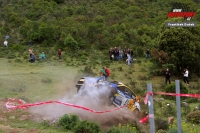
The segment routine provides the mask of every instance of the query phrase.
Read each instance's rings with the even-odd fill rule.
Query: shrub
[[[164,120],[160,118],[159,118],[155,119],[156,130],[157,129],[158,130],[162,129],[163,130],[168,130],[169,126],[168,125],[168,121]]]
[[[14,46],[13,44],[12,49],[18,51],[23,50],[23,47],[21,45],[17,44],[15,45]]]
[[[196,111],[190,112],[186,117],[187,121],[198,124],[200,123],[200,110],[198,110]]]
[[[64,129],[71,130],[76,126],[79,121],[80,121],[78,116],[76,115],[71,114],[71,115],[66,114],[60,118],[57,124],[59,125],[57,126],[60,126],[64,128]]]
[[[166,132],[168,131],[164,130],[161,129],[156,132],[157,133],[168,133]]]
[[[165,114],[169,116],[173,116],[176,115],[176,110],[173,106],[172,104],[169,105],[165,107],[163,107],[165,108],[161,110],[165,112],[162,113]]]
[[[102,131],[99,125],[96,123],[84,120],[85,121],[82,121],[78,122],[74,128],[74,132],[77,133],[102,133]]]
[[[93,66],[85,66],[84,72],[88,74],[95,75],[97,75],[93,72],[92,67]]]
[[[176,88],[175,83],[174,83],[167,85],[165,88],[165,92],[168,93],[175,93],[176,92]],[[188,94],[188,90],[180,81],[180,93],[184,94]],[[162,96],[166,99],[174,100],[177,98],[174,96]],[[181,97],[181,99],[185,99],[187,97]]]
[[[8,53],[7,57],[8,59],[12,59],[16,58],[16,55],[12,53]]]
[[[15,62],[18,63],[22,63],[22,60],[20,59],[15,59]]]
[[[183,110],[182,115],[185,116],[190,112],[191,112],[191,109],[188,105],[188,107],[182,107],[182,112]]]
[[[177,133],[178,132],[177,129],[172,129],[168,130],[168,133]]]

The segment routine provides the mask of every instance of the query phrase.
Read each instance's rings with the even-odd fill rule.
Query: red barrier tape
[[[182,94],[172,93],[158,92],[148,92],[146,95],[145,100],[144,98],[144,103],[147,104],[148,96],[148,94],[152,95],[155,94],[162,95],[175,96],[187,97],[196,98],[200,98],[200,94]]]
[[[123,106],[109,110],[101,111],[96,111],[92,109],[81,106],[80,106],[73,104],[67,103],[56,101],[38,102],[40,103],[23,104],[20,100],[16,99],[13,99],[9,100],[6,104],[6,108],[9,109],[13,110],[22,108],[24,109],[28,107],[35,106],[43,105],[44,104],[50,104],[54,103],[61,104],[67,106],[69,106],[81,109],[92,112],[98,114],[106,113],[121,109],[122,108],[126,107],[127,106]],[[12,102],[13,102],[16,101],[21,105],[15,106],[9,104]]]

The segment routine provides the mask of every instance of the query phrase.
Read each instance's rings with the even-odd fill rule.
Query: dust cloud
[[[140,121],[134,116],[133,112],[132,112],[125,108],[101,114],[98,114],[84,110],[80,108],[70,107],[72,106],[67,106],[55,103],[54,104],[50,104],[32,107],[31,106],[30,111],[32,114],[41,116],[43,119],[48,120],[57,119],[65,114],[75,114],[79,116],[81,120],[86,120],[93,121],[98,123],[103,127],[110,127],[118,124],[119,123],[123,123],[133,121]],[[111,91],[112,90],[108,87],[110,86],[101,85],[97,87],[96,84],[96,80],[95,78],[92,78],[85,80],[85,86],[80,89],[79,92],[72,95],[72,93],[67,93],[64,97],[56,99],[58,101],[73,104],[80,106],[81,106],[92,109],[96,111],[101,111],[110,110],[116,108],[114,105],[110,105],[109,102],[109,95]]]

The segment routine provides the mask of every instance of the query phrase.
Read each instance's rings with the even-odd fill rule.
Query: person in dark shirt
[[[34,63],[36,59],[35,55],[34,54],[33,52],[32,54],[29,61],[32,63]]]
[[[169,81],[169,84],[171,84],[170,77],[170,72],[168,68],[167,68],[165,73],[166,85]]]
[[[146,58],[150,58],[150,52],[148,48],[146,51]]]
[[[62,59],[61,55],[62,57],[62,52],[59,48],[58,53],[58,57],[60,61]]]
[[[114,49],[110,48],[109,53],[110,60],[114,60],[113,59],[114,54],[113,56],[113,50]]]

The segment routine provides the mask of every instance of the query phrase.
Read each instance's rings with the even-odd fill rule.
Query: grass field
[[[23,116],[27,117],[31,113],[27,110],[18,110],[11,112],[7,112],[5,107],[5,103],[8,98],[17,98],[22,99],[29,103],[52,100],[55,100],[63,97],[76,94],[75,84],[80,77],[84,75],[80,70],[84,70],[85,66],[89,63],[66,57],[61,63],[57,60],[51,60],[43,62],[38,62],[31,64],[25,61],[24,59],[22,63],[14,61],[16,59],[10,59],[0,58],[0,96],[1,104],[0,111],[4,112],[0,114],[0,132],[9,132],[13,131],[24,132],[38,133],[59,132],[67,132],[61,130],[55,129],[44,122],[39,124],[32,119],[25,119],[20,118]],[[164,77],[160,76],[153,76],[149,74],[155,68],[157,68],[153,62],[149,60],[142,58],[138,58],[131,66],[127,66],[124,61],[116,61],[110,62],[106,64],[111,71],[111,80],[116,80],[124,83],[132,87],[135,92],[143,99],[147,91],[147,83],[151,82],[153,85],[153,91],[164,91],[165,83]],[[155,114],[157,117],[161,117],[166,120],[170,114],[163,114],[166,104],[170,102],[174,109],[175,107],[175,102],[164,100],[166,101],[155,101]],[[92,70],[97,76],[101,68],[105,64],[96,62],[96,65],[93,65]],[[191,82],[190,87],[189,85],[190,92],[197,92],[199,86],[198,82]],[[140,113],[148,112],[148,107],[141,101],[142,112]],[[198,104],[198,100],[189,104],[192,109]],[[172,77],[172,83],[176,79],[179,77]],[[196,124],[195,129],[199,131],[200,129]],[[161,98],[161,96],[155,96],[155,98]],[[193,124],[188,123],[187,126],[191,125]],[[183,121],[185,121],[185,117],[183,117]]]

